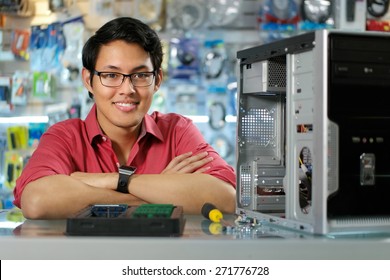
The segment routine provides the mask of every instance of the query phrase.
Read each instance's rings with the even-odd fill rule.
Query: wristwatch
[[[136,169],[135,167],[122,165],[122,166],[119,167],[119,178],[117,187],[116,191],[124,193],[129,193],[128,188],[128,184],[130,180],[130,177],[135,173]]]

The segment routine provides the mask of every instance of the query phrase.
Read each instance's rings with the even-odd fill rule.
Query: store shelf
[[[0,113],[0,118],[3,117],[29,116],[49,115],[52,114],[59,113],[67,111],[69,105],[65,102],[62,102],[58,103],[46,104],[40,103],[34,104],[30,104],[26,106],[16,106],[7,112],[4,112],[4,111]]]
[[[25,116],[5,117],[0,117],[0,124],[14,124],[33,123],[48,123],[49,121],[49,117],[47,116],[41,115],[43,116]]]

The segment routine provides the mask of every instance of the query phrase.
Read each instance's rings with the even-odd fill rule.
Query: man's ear
[[[156,91],[160,88],[163,78],[163,72],[161,68],[156,72],[155,83],[154,90]]]
[[[87,69],[84,66],[82,69],[82,80],[84,85],[89,92],[92,92],[93,90],[91,82],[91,72]]]

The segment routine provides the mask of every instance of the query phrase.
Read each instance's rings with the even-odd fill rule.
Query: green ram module
[[[136,208],[132,214],[133,219],[134,218],[170,218],[175,207],[174,205],[170,204],[142,204]]]

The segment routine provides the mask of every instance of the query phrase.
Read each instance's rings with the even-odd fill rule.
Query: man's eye
[[[147,73],[135,73],[133,76],[133,78],[138,79],[144,79],[148,77]]]
[[[116,73],[105,73],[103,76],[104,78],[109,79],[116,79],[120,77],[120,75]]]

